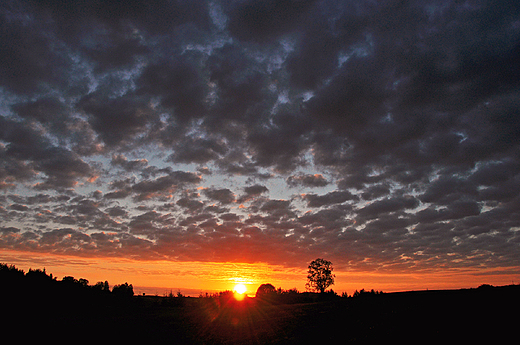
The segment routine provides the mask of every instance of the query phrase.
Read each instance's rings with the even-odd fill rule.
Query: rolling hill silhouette
[[[355,297],[340,297],[333,293],[322,295],[291,291],[285,299],[269,300],[247,298],[238,302],[229,291],[197,298],[168,296],[133,296],[128,293],[115,293],[101,287],[109,284],[88,285],[88,281],[71,278],[58,281],[43,270],[31,270],[26,274],[13,266],[1,265],[0,270],[0,295],[2,299],[2,313],[5,319],[1,326],[4,337],[11,336],[18,340],[49,340],[61,342],[90,341],[123,341],[178,344],[296,344],[317,342],[328,344],[355,344],[396,341],[404,342],[443,341],[461,342],[478,341],[502,342],[516,336],[517,316],[520,305],[520,285],[495,287],[487,285],[472,289],[359,294]]]

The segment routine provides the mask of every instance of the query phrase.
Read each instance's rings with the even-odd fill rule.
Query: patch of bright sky
[[[284,63],[286,59],[289,55],[294,49],[296,42],[292,39],[287,37],[280,40],[278,46],[274,47],[270,47],[265,50],[247,50],[246,53],[253,59],[258,63],[258,66],[265,66],[265,69],[268,74],[272,74],[282,68]]]
[[[374,43],[373,38],[371,34],[365,34],[365,41],[352,46],[348,51],[343,51],[338,54],[338,68],[340,68],[352,57],[359,57],[357,58],[365,57],[374,53]]]
[[[218,49],[223,47],[227,44],[230,44],[232,41],[232,39],[228,37],[219,37],[206,44],[187,44],[184,48],[183,52],[194,50],[209,56],[210,55],[212,54],[214,49]]]
[[[227,21],[228,19],[226,15],[224,13],[219,3],[211,2],[209,4],[209,11],[210,19],[211,17],[213,23],[218,29],[222,31],[226,28]]]
[[[307,102],[308,101],[312,98],[314,97],[314,92],[312,91],[307,91],[303,93],[302,92],[302,96],[301,94],[303,101],[303,102]]]

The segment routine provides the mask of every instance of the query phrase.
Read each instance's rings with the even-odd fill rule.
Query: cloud
[[[16,204],[12,204],[11,206],[10,204],[10,209],[17,211],[23,212],[29,210],[29,207],[25,206],[27,205]]]
[[[225,204],[229,204],[234,202],[235,201],[235,197],[234,193],[230,190],[226,188],[221,189],[209,188],[204,190],[203,192],[205,196],[206,196],[211,200],[219,201],[220,203]]]
[[[67,131],[70,127],[71,118],[70,120],[66,113],[71,110],[57,98],[51,97],[44,97],[31,102],[24,102],[12,105],[13,111],[19,116],[30,121],[37,121],[48,128],[48,130],[58,135],[67,136]]]
[[[0,227],[0,232],[2,232],[4,234],[12,233],[16,233],[20,232],[20,229],[13,227],[2,227],[1,229]]]
[[[262,194],[270,192],[269,191],[269,190],[266,186],[258,184],[254,184],[256,185],[248,186],[243,188],[244,194],[237,199],[236,201],[239,203],[244,203],[261,197]]]
[[[23,5],[15,6],[15,9],[10,9],[7,4],[2,7],[0,14],[3,23],[0,28],[1,45],[0,52],[0,84],[11,91],[22,94],[32,94],[44,89],[45,85],[54,84],[65,84],[66,70],[70,65],[71,60],[57,47],[53,47],[53,39],[45,35],[46,30],[42,28],[40,23],[11,15],[11,10],[23,10]]]
[[[334,191],[328,193],[324,195],[308,194],[303,195],[302,197],[307,203],[307,207],[319,207],[327,205],[338,204],[344,203],[349,200],[358,200],[358,197],[354,195],[347,191]]]
[[[1,139],[10,143],[4,150],[4,169],[5,178],[14,179],[30,180],[36,176],[39,171],[46,175],[46,180],[36,185],[38,189],[44,189],[67,188],[73,187],[80,179],[92,177],[96,172],[85,162],[82,157],[64,147],[53,145],[51,141],[47,138],[44,131],[39,130],[29,123],[22,122],[18,122],[8,119],[2,119],[3,130],[0,134]],[[14,172],[19,176],[12,176]],[[26,164],[29,160],[32,164]]]
[[[36,186],[37,189],[49,189],[73,187],[80,178],[91,178],[95,173],[93,168],[80,157],[69,151],[58,148],[49,148],[46,152],[42,152],[40,159],[39,170],[45,172],[48,177],[47,181]]]
[[[188,59],[184,60],[171,62],[167,61],[160,62],[156,64],[150,64],[142,73],[138,81],[139,89],[139,93],[146,93],[160,98],[162,106],[166,108],[173,108],[176,120],[182,123],[193,117],[200,117],[205,113],[204,99],[206,92],[206,86],[203,82],[196,67],[192,65]]]
[[[187,197],[185,197],[180,199],[175,203],[178,205],[186,209],[191,212],[194,212],[202,209],[204,205],[204,203],[200,201],[191,199]]]
[[[256,184],[258,185],[249,186],[244,188],[244,192],[249,196],[258,195],[268,192],[268,188],[266,186],[260,185]]]
[[[328,185],[330,183],[320,174],[316,174],[312,175],[308,174],[301,174],[299,175],[294,175],[290,176],[286,179],[287,185],[294,187],[300,185],[307,187],[323,187]]]
[[[270,0],[268,1],[254,1],[242,4],[231,11],[228,25],[228,29],[234,37],[247,41],[268,42],[291,30],[298,21],[311,7],[314,1],[291,1],[282,3]]]
[[[119,217],[126,216],[128,213],[125,209],[119,206],[115,206],[105,210],[110,216],[115,217]]]
[[[110,146],[123,144],[145,129],[147,125],[154,117],[155,113],[146,100],[142,100],[134,95],[126,95],[111,99],[99,94],[89,94],[78,102],[78,108],[85,112],[89,117],[89,121],[92,127],[100,136],[103,140],[105,144]]]
[[[195,139],[191,138],[186,138],[188,139],[175,146],[175,151],[169,158],[172,162],[189,163],[194,163],[203,164],[207,162],[216,160],[226,153],[229,150],[222,140],[214,140],[199,138]]]
[[[111,164],[116,166],[120,166],[124,169],[128,171],[130,171],[139,170],[144,168],[148,165],[148,161],[145,159],[133,160],[129,161],[124,155],[120,154],[118,155],[113,155],[112,158]]]
[[[115,190],[117,191],[106,193],[104,196],[104,198],[109,199],[123,199],[131,195],[131,191],[129,190]]]
[[[403,211],[407,209],[414,209],[420,205],[419,201],[413,197],[409,196],[398,196],[398,197],[382,199],[374,202],[361,208],[357,212],[360,216],[374,218],[379,216],[379,215],[392,212]]]
[[[196,184],[200,182],[201,178],[198,174],[181,171],[174,171],[169,174],[159,177],[153,180],[143,180],[131,186],[131,190],[135,193],[137,193],[137,198],[143,200],[155,196],[173,192],[179,185],[188,184]]]

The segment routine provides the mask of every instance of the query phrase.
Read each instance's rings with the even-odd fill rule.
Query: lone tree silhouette
[[[260,298],[264,297],[268,295],[271,295],[276,293],[276,289],[272,284],[266,283],[268,284],[264,284],[260,285],[256,292],[256,293],[255,297]]]
[[[274,303],[278,296],[277,297],[277,292],[275,287],[271,284],[267,283],[268,284],[263,284],[257,289],[256,294],[255,296],[260,303]]]
[[[333,271],[332,262],[319,258],[317,258],[310,263],[308,267],[308,272],[306,288],[317,292],[324,293],[329,286],[334,284],[334,280],[335,276],[332,272]]]

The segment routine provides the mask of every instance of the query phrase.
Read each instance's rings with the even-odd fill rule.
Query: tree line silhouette
[[[111,291],[108,281],[99,281],[93,285],[89,285],[89,280],[82,278],[77,279],[72,276],[64,276],[61,281],[54,277],[52,273],[47,274],[46,269],[31,269],[26,273],[12,265],[0,263],[0,287],[3,293],[18,293],[25,291],[31,294],[35,294],[48,293],[54,290],[63,293],[71,292],[74,293],[81,293],[89,292],[110,294],[129,297],[134,295],[133,285],[126,282],[118,285],[114,285]]]

